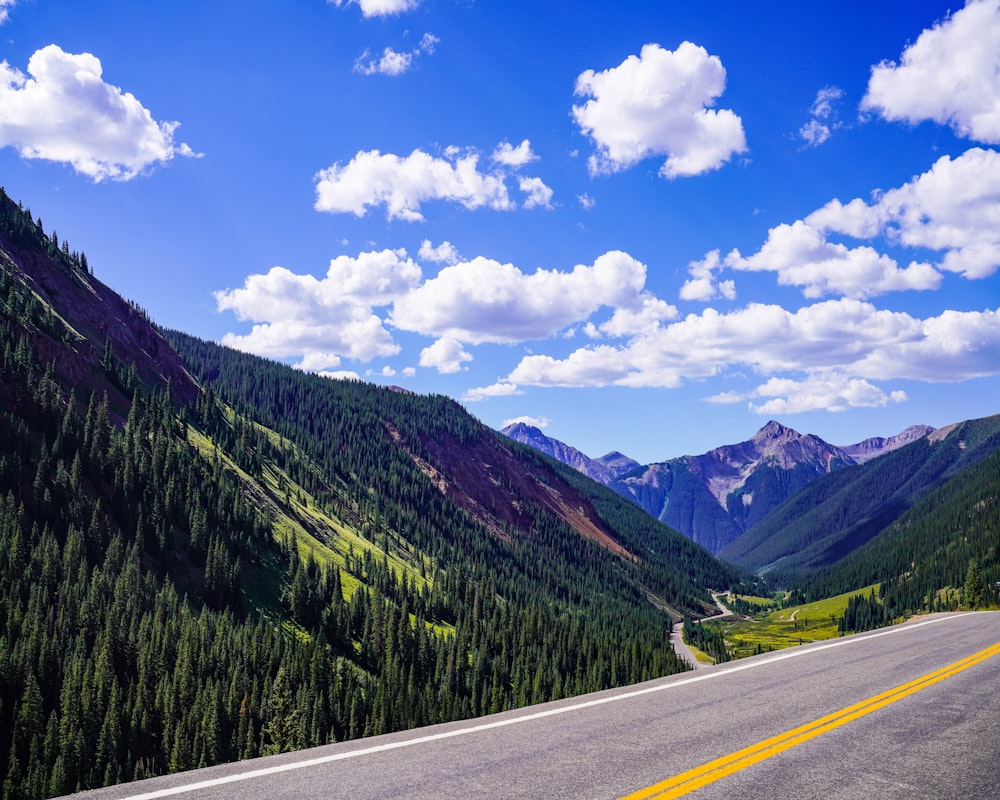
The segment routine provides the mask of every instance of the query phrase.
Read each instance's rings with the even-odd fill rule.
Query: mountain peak
[[[795,430],[783,425],[775,420],[770,420],[758,431],[753,438],[755,441],[794,438],[798,438],[802,435]]]

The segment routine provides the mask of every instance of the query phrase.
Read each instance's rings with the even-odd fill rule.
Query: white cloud
[[[689,273],[692,277],[683,284],[680,290],[679,295],[682,300],[695,301],[708,301],[720,297],[730,300],[735,299],[736,293],[735,284],[733,280],[718,281],[714,274],[725,266],[720,256],[719,250],[714,250],[707,253],[703,260],[689,262]]]
[[[720,167],[735,154],[747,150],[741,118],[730,110],[711,108],[724,89],[726,73],[719,58],[708,54],[704,48],[684,41],[675,51],[668,51],[654,43],[643,46],[639,56],[631,55],[618,66],[599,72],[588,70],[578,76],[575,89],[576,96],[591,98],[581,105],[573,106],[572,113],[582,132],[591,137],[598,149],[588,162],[592,174],[617,172],[651,156],[667,156],[659,174],[668,178],[697,175]]]
[[[360,375],[358,373],[351,371],[320,371],[315,374],[333,380],[358,381],[362,380]]]
[[[438,263],[453,264],[461,261],[461,256],[452,243],[448,241],[444,241],[439,245],[435,247],[430,241],[425,239],[422,242],[418,252],[418,257],[423,260]]]
[[[801,287],[805,297],[815,298],[830,294],[856,298],[867,298],[891,291],[936,289],[941,283],[941,274],[928,264],[915,262],[901,269],[893,259],[867,246],[852,248],[828,241],[823,232],[800,220],[790,225],[782,224],[771,229],[766,242],[756,254],[746,258],[734,250],[725,259],[726,266],[745,271],[771,271],[777,273],[779,284]]]
[[[215,293],[218,311],[233,310],[238,318],[255,322],[249,335],[226,334],[223,344],[260,355],[278,358],[301,356],[300,368],[311,370],[326,370],[339,366],[341,357],[364,361],[396,354],[400,349],[374,309],[390,305],[395,297],[410,290],[421,278],[421,270],[402,250],[361,253],[357,258],[342,256],[332,260],[326,276],[321,281],[310,275],[298,275],[282,267],[274,267],[268,273],[248,276],[243,287]]]
[[[569,272],[539,269],[534,274],[525,274],[515,266],[480,257],[442,269],[439,274],[396,301],[391,316],[392,325],[409,331],[476,344],[487,342],[502,343],[549,338],[570,325],[586,320],[602,306],[641,313],[651,296],[645,291],[646,266],[622,251],[611,251],[597,258],[592,266],[579,265]]]
[[[587,193],[576,196],[578,201],[584,210],[591,210],[596,204],[596,200]]]
[[[527,209],[538,207],[547,208],[551,208],[551,201],[553,194],[553,190],[549,187],[538,177],[520,178],[519,185],[520,190],[528,196],[523,205]]]
[[[383,17],[400,14],[414,9],[420,4],[420,0],[327,0],[331,3],[339,7],[356,4],[360,7],[363,16],[367,18],[379,16]]]
[[[378,74],[393,77],[401,75],[408,71],[413,64],[414,56],[413,52],[398,52],[387,46],[383,51],[381,57],[375,60],[369,58],[369,51],[365,50],[354,63],[354,71],[367,76]]]
[[[462,397],[463,402],[479,402],[486,399],[497,397],[513,396],[523,394],[523,392],[514,384],[507,382],[500,381],[490,386],[473,388],[468,390]]]
[[[440,374],[452,374],[462,371],[464,363],[473,360],[472,356],[464,350],[460,342],[450,338],[442,338],[422,350],[420,356],[420,366],[435,368]]]
[[[959,136],[993,144],[1000,143],[1000,2],[996,0],[976,0],[922,33],[917,40],[903,51],[900,63],[885,62],[873,67],[866,94],[861,103],[862,110],[878,112],[884,119],[915,124],[927,120],[950,125]]]
[[[805,222],[820,230],[837,232],[852,236],[870,236],[879,231],[891,242],[907,247],[924,248],[945,253],[936,267],[973,279],[989,277],[1000,267],[1000,152],[973,147],[957,158],[943,156],[926,172],[900,187],[881,193],[870,206],[857,198],[846,205],[834,201],[810,215]]]
[[[836,198],[801,220],[772,227],[766,241],[756,253],[745,257],[736,249],[721,260],[716,250],[690,265],[691,278],[681,289],[682,299],[711,299],[718,290],[715,274],[724,266],[734,270],[775,272],[779,284],[800,287],[807,298],[835,295],[863,299],[894,291],[939,289],[943,271],[957,273],[968,279],[986,279],[1000,269],[1000,152],[973,147],[956,158],[943,156],[926,172],[897,188],[875,194],[870,204],[857,197],[845,204]],[[933,263],[916,259],[904,267],[870,244],[852,247],[832,240],[834,233],[854,239],[883,239],[890,246],[935,251],[941,254]]]
[[[363,217],[371,206],[384,205],[388,219],[424,220],[421,210],[422,203],[433,200],[444,200],[458,203],[471,210],[486,206],[496,210],[511,210],[517,206],[510,198],[506,181],[510,174],[503,167],[491,172],[480,172],[478,152],[450,146],[444,149],[443,158],[434,157],[418,149],[405,157],[373,150],[359,152],[346,166],[337,163],[316,175],[316,210],[334,213],[350,213]],[[547,206],[553,192],[538,178],[519,178],[519,186],[528,196],[524,207]]]
[[[854,379],[876,383],[889,380],[955,381],[1000,374],[1000,311],[966,312],[947,311],[936,317],[921,320],[908,314],[879,309],[868,303],[850,299],[824,301],[792,312],[775,305],[753,304],[724,315],[712,309],[636,336],[622,346],[598,345],[579,348],[560,360],[543,354],[524,357],[503,383],[542,386],[588,386],[677,387],[687,380],[706,378],[732,368],[750,368],[769,377],[793,379],[818,391],[823,379],[852,402],[870,401],[874,394]],[[732,402],[732,394],[715,399]]]
[[[416,59],[425,54],[432,54],[440,40],[430,33],[425,33],[417,47],[407,52],[399,52],[390,47],[385,47],[380,58],[371,60],[369,51],[365,50],[356,60],[354,66],[354,71],[367,76],[379,74],[392,77],[396,77],[405,73],[410,70]]]
[[[478,154],[455,155],[452,151],[451,158],[437,158],[416,149],[408,156],[402,157],[373,150],[360,152],[347,164],[342,166],[338,163],[318,173],[316,210],[334,213],[352,213],[359,217],[364,216],[371,205],[385,205],[387,217],[414,221],[423,219],[420,209],[422,202],[438,199],[457,202],[470,209],[486,206],[500,210],[513,208],[502,173],[485,174],[478,171]]]
[[[505,420],[502,425],[503,428],[516,424],[522,424],[540,429],[544,429],[548,426],[550,421],[545,418],[538,418],[525,415]]]
[[[509,142],[505,141],[499,144],[495,149],[492,155],[492,160],[500,164],[510,167],[521,167],[538,159],[531,149],[530,141],[525,139],[515,148]]]
[[[10,11],[14,6],[17,0],[0,0],[0,24],[4,23],[8,20]]]
[[[810,375],[801,380],[773,377],[753,391],[752,396],[756,398],[767,398],[761,403],[748,403],[750,410],[758,414],[773,416],[821,410],[837,412],[864,407],[883,407],[890,402],[904,402],[906,398],[905,392],[893,392],[889,395],[865,379],[851,377],[835,371]]]
[[[676,318],[678,314],[676,307],[658,298],[647,294],[642,297],[642,305],[637,308],[616,308],[611,318],[606,322],[597,327],[601,333],[614,337],[628,337],[659,328],[662,322]]]
[[[133,95],[103,81],[101,60],[89,53],[69,54],[53,43],[37,51],[29,59],[27,76],[5,62],[0,62],[0,147],[16,147],[23,158],[68,163],[78,172],[98,182],[106,179],[129,180],[156,164],[166,163],[176,155],[195,156],[188,145],[173,141],[178,122],[157,122]]]
[[[442,268],[436,276],[423,281],[422,271],[401,248],[334,258],[324,278],[296,274],[282,267],[247,277],[242,287],[215,293],[218,311],[234,311],[239,319],[254,322],[249,334],[227,333],[222,343],[272,358],[300,358],[297,367],[314,372],[338,368],[344,358],[365,361],[397,354],[400,350],[389,327],[436,338],[420,355],[419,365],[447,373],[459,372],[472,357],[462,344],[509,343],[550,338],[581,324],[604,337],[622,338],[654,331],[664,322],[677,316],[676,308],[645,290],[646,266],[622,251],[611,251],[597,258],[592,266],[579,265],[568,271],[543,269],[527,275],[514,266],[481,257]],[[435,247],[426,239],[420,249],[421,258],[449,259],[458,254],[447,241]],[[588,319],[602,308],[611,314],[598,326]]]
[[[819,90],[810,110],[810,120],[800,129],[799,133],[809,146],[817,146],[827,141],[831,134],[831,130],[840,126],[836,109],[836,104],[843,96],[843,92],[839,87],[829,86]]]

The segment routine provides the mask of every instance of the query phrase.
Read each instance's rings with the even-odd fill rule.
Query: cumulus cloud
[[[354,71],[367,76],[379,74],[392,77],[396,77],[405,73],[410,70],[416,59],[425,54],[432,54],[439,42],[438,38],[431,34],[425,33],[417,47],[409,51],[399,52],[390,47],[384,48],[382,55],[376,59],[370,58],[370,53],[367,49],[355,60]]]
[[[435,157],[418,149],[404,157],[375,150],[359,152],[346,166],[337,163],[316,175],[316,210],[334,213],[352,213],[362,218],[372,206],[384,205],[388,219],[423,220],[421,207],[424,202],[438,200],[456,202],[470,210],[485,206],[497,210],[510,210],[518,206],[510,197],[506,181],[510,174],[502,166],[491,172],[480,172],[478,151],[448,147],[441,157]],[[524,207],[547,205],[553,192],[538,179],[521,179],[519,185],[528,196]]]
[[[505,420],[501,426],[505,428],[511,425],[518,424],[522,424],[541,429],[546,428],[549,424],[549,420],[545,418],[540,418],[522,415],[521,416]]]
[[[157,122],[132,94],[103,81],[101,60],[89,53],[69,54],[53,43],[37,51],[29,58],[27,75],[0,61],[0,147],[15,147],[23,158],[68,163],[78,172],[96,181],[132,179],[154,165],[167,162],[176,155],[195,156],[189,145],[173,141],[178,122]]]
[[[1000,374],[1000,309],[977,312],[947,311],[924,320],[901,312],[878,309],[869,303],[847,298],[821,302],[792,312],[773,304],[753,304],[724,315],[713,309],[637,335],[621,346],[602,344],[578,348],[563,359],[541,354],[526,356],[501,383],[505,386],[621,386],[673,388],[687,381],[711,377],[732,369],[751,369],[771,379],[751,396],[766,398],[760,409],[775,409],[780,400],[786,409],[835,408],[882,403],[886,393],[873,383],[893,380],[958,381]],[[739,397],[729,392],[711,399],[716,402],[735,402]],[[888,394],[888,401],[903,400],[904,394]]]
[[[472,356],[463,349],[461,342],[450,338],[442,338],[421,351],[419,362],[421,366],[435,368],[440,374],[453,374],[461,371],[464,363],[473,360]]]
[[[8,20],[10,11],[14,6],[17,0],[0,0],[0,24],[4,23]]]
[[[538,207],[547,208],[552,208],[551,201],[554,193],[552,189],[548,186],[538,177],[528,177],[519,179],[519,188],[526,196],[523,206],[527,209]]]
[[[735,154],[747,150],[741,118],[729,109],[714,109],[715,101],[724,92],[726,73],[720,59],[692,42],[684,42],[673,52],[653,43],[645,45],[638,56],[631,55],[618,66],[599,72],[589,69],[578,76],[574,94],[588,99],[581,105],[573,106],[572,113],[581,131],[590,137],[598,148],[588,162],[592,174],[617,172],[652,156],[667,156],[659,174],[668,178],[697,175],[719,168]]]
[[[385,250],[360,254],[357,258],[343,256],[333,259],[325,278],[296,274],[282,267],[274,267],[268,273],[248,276],[242,288],[219,291],[215,295],[218,311],[234,311],[239,319],[254,322],[251,332],[245,335],[227,334],[222,341],[228,346],[274,358],[301,357],[298,368],[321,371],[339,366],[342,357],[364,361],[396,354],[400,349],[374,308],[388,306],[396,296],[410,290],[421,279],[421,270],[403,251]]]
[[[491,398],[498,397],[513,396],[523,394],[522,390],[512,383],[502,381],[489,386],[472,388],[465,393],[461,399],[465,402],[479,402]]]
[[[215,293],[218,311],[233,311],[239,319],[254,323],[248,334],[226,334],[224,344],[273,358],[298,358],[299,369],[325,372],[340,367],[343,359],[365,361],[397,354],[401,349],[393,337],[392,328],[436,339],[420,353],[419,365],[447,373],[461,372],[472,358],[463,345],[489,343],[511,343],[551,338],[580,324],[592,327],[596,336],[622,338],[654,331],[665,321],[676,317],[676,308],[649,293],[645,287],[647,267],[624,252],[611,251],[595,259],[593,265],[579,265],[568,271],[540,269],[528,275],[514,266],[481,257],[444,266],[436,276],[424,280],[421,268],[402,249],[375,251],[332,259],[325,278],[297,274],[281,266],[246,278],[244,286]],[[435,247],[426,239],[420,247],[420,258],[447,262],[459,255],[448,241]],[[599,310],[608,315],[599,325],[589,320]]]
[[[775,377],[755,389],[750,396],[765,399],[760,403],[748,402],[749,409],[758,414],[772,416],[822,410],[837,412],[864,407],[884,407],[890,402],[906,402],[905,392],[897,391],[887,395],[883,390],[863,378],[853,378],[835,371],[811,375],[801,380]]]
[[[427,335],[450,338],[473,344],[489,342],[506,343],[549,338],[570,325],[584,321],[603,306],[641,314],[651,297],[645,290],[646,266],[624,252],[612,251],[597,258],[592,266],[579,265],[569,272],[540,269],[528,275],[512,264],[504,264],[482,257],[447,267],[412,291],[397,299],[390,317],[392,324],[399,328]],[[666,309],[656,307],[660,314],[667,313]]]
[[[818,146],[826,142],[830,138],[832,130],[840,126],[836,109],[836,104],[843,96],[843,91],[837,86],[827,86],[819,91],[810,109],[810,120],[800,128],[799,135],[809,146]]]
[[[1000,143],[1000,0],[975,0],[921,34],[916,41],[904,49],[899,63],[885,62],[873,67],[866,94],[861,103],[862,110],[874,112],[891,121],[903,121],[914,124],[927,120],[951,126],[957,135],[991,144]]]
[[[683,300],[712,299],[717,293],[726,296],[717,283],[716,274],[724,267],[738,271],[773,272],[781,285],[798,286],[807,299],[831,295],[865,299],[889,292],[939,289],[945,272],[956,273],[968,279],[985,279],[1000,269],[1000,152],[974,147],[956,158],[942,156],[929,170],[900,187],[875,193],[870,203],[857,197],[845,204],[836,198],[799,221],[774,226],[758,252],[745,257],[736,249],[721,259],[716,250],[690,265],[691,279],[680,289]],[[837,235],[857,240],[882,239],[885,245],[940,253],[935,260],[912,260],[906,267],[871,244],[853,246],[834,240]]]
[[[461,256],[453,244],[448,241],[444,241],[439,245],[433,246],[430,240],[422,240],[418,253],[418,257],[423,260],[438,263],[453,264],[462,260]]]
[[[973,147],[957,158],[943,156],[926,172],[902,186],[880,194],[869,204],[857,198],[846,205],[833,201],[808,217],[806,223],[820,230],[864,238],[880,232],[892,243],[907,247],[923,248],[944,253],[936,267],[972,279],[989,277],[1000,267],[1000,152]]]
[[[780,284],[801,287],[804,297],[815,298],[830,294],[859,298],[867,298],[891,291],[936,289],[941,283],[941,274],[928,264],[915,262],[901,269],[893,259],[868,246],[849,248],[845,244],[829,242],[823,232],[800,220],[790,225],[782,223],[769,231],[768,239],[757,253],[745,259],[735,250],[726,257],[726,265],[734,269],[748,271],[770,271],[776,273]]]
[[[529,140],[525,139],[515,148],[509,142],[505,141],[499,144],[494,151],[492,155],[492,160],[500,164],[511,167],[521,167],[538,159],[538,156],[534,154],[531,148]]]
[[[420,0],[327,0],[338,7],[355,4],[359,6],[364,17],[368,18],[372,17],[397,15],[414,9],[420,4]]]
[[[689,273],[692,277],[682,285],[679,295],[682,300],[706,302],[720,297],[730,300],[735,299],[736,293],[734,280],[718,281],[714,274],[725,266],[718,250],[714,250],[707,253],[704,259],[689,262]]]

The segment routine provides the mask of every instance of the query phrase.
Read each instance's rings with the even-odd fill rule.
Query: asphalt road
[[[152,800],[163,796],[204,800],[420,798],[551,798],[597,799],[690,797],[702,800],[905,798],[909,800],[975,800],[1000,797],[1000,612],[933,616],[889,629],[747,659],[630,687],[462,723],[444,725],[114,787],[75,796],[89,800]]]

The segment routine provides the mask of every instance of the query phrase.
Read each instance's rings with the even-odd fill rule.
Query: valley
[[[1000,420],[969,420],[929,435],[922,428],[840,449],[771,421],[749,440],[701,455],[643,467],[617,452],[595,460],[524,430],[527,444],[490,429],[450,398],[312,374],[155,325],[146,313],[95,278],[86,261],[7,195],[0,194],[0,742],[0,797],[33,800],[220,764],[464,720],[664,678],[688,670],[669,643],[674,623],[711,616],[714,592],[801,604],[755,624],[769,639],[727,620],[703,622],[699,646],[721,661],[902,619],[919,612],[991,607],[1000,565],[997,553]]]

